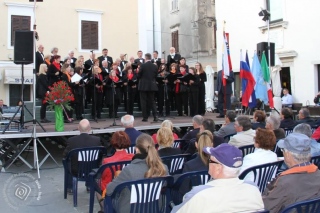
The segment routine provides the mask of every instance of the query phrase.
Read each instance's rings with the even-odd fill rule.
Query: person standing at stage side
[[[46,108],[48,104],[43,102],[46,96],[46,93],[49,93],[49,83],[48,78],[46,73],[47,73],[48,68],[46,64],[41,64],[39,70],[39,75],[37,83],[38,87],[37,94],[38,92],[38,97],[42,100],[41,102],[40,115],[41,123],[49,123],[50,121],[46,119]]]
[[[36,51],[36,63],[35,67],[36,69],[36,73],[39,73],[39,69],[41,64],[44,63],[44,55],[43,53],[44,47],[41,43],[38,47],[38,51]]]
[[[141,65],[138,75],[139,81],[138,89],[140,93],[140,100],[142,111],[143,118],[142,122],[147,122],[148,118],[148,114],[147,110],[148,108],[152,110],[154,121],[158,121],[156,106],[154,98],[154,93],[159,90],[158,89],[156,82],[157,71],[157,67],[156,65],[151,63],[151,55],[152,54],[149,53],[145,54],[146,63]]]
[[[145,59],[143,58],[142,57],[143,53],[140,49],[137,53],[138,59],[137,57],[134,61],[135,64],[144,64],[145,63]]]
[[[201,63],[197,62],[195,65],[196,71],[196,73],[199,77],[199,88],[198,103],[199,101],[198,110],[198,114],[202,115],[202,116],[204,115],[206,111],[205,96],[206,92],[205,87],[205,82],[207,81],[207,77],[205,72],[203,68]]]
[[[99,62],[99,67],[102,67],[102,61],[107,60],[108,64],[108,69],[111,69],[111,67],[113,63],[113,58],[109,56],[108,55],[108,49],[104,48],[102,51],[102,54],[99,58],[98,56]]]
[[[61,59],[60,55],[56,55],[54,56],[53,57],[53,61],[48,68],[48,72],[47,73],[49,80],[49,84],[51,87],[54,83],[59,81],[61,77],[62,73],[61,70],[60,59]]]
[[[198,107],[199,83],[199,76],[195,74],[196,72],[195,68],[194,67],[190,67],[189,72],[190,75],[194,75],[195,76],[195,80],[191,80],[188,82],[189,90],[189,97],[190,115],[191,117],[195,116],[198,112]]]
[[[80,148],[97,147],[102,146],[100,138],[96,136],[90,135],[88,134],[91,132],[91,128],[90,123],[87,119],[84,119],[79,122],[78,129],[80,131],[80,135],[75,136],[71,137],[67,140],[67,145],[63,153],[63,157],[66,157],[69,152],[74,149]],[[75,158],[77,159],[72,159],[71,162],[71,170],[73,173],[77,173],[77,163],[78,157]],[[73,176],[69,175],[68,186],[68,192],[72,194],[72,177]],[[86,182],[86,186],[88,186],[87,184]]]
[[[228,76],[224,75],[223,77],[222,75],[222,71],[221,69],[218,73],[217,78],[217,86],[216,93],[218,96],[218,106],[219,116],[218,114],[217,118],[223,118],[224,116],[224,102],[226,102],[226,110],[230,110],[231,108],[231,100],[232,88],[232,84],[234,81],[234,75],[233,71],[230,71],[230,75]],[[223,80],[224,78],[226,82],[226,86],[223,85]]]
[[[174,47],[170,47],[168,56],[167,57],[167,68],[169,69],[171,68],[171,64],[174,63],[177,65],[179,64],[181,57],[181,55],[175,52],[175,48]]]
[[[143,133],[134,128],[134,116],[130,115],[127,114],[127,115],[122,116],[121,121],[122,126],[126,129],[123,131],[127,134],[130,140],[130,144],[133,145],[137,144],[136,143],[136,139]]]

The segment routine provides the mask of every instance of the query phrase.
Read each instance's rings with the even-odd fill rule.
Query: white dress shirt
[[[282,99],[282,105],[288,105],[290,108],[292,106],[293,100],[292,95],[288,94],[287,94],[283,96]]]

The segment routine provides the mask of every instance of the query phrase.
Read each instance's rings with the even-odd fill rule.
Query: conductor
[[[141,65],[138,75],[139,81],[138,89],[140,92],[140,100],[142,112],[143,120],[141,121],[146,122],[148,121],[148,114],[147,110],[151,108],[154,119],[154,121],[158,121],[156,106],[154,98],[154,93],[159,90],[158,89],[156,82],[157,71],[157,67],[155,64],[151,63],[151,54],[146,52],[145,57],[145,63]]]

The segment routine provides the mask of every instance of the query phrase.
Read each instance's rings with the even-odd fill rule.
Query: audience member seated
[[[256,110],[254,113],[253,117],[252,128],[253,129],[262,128],[264,129],[266,125],[266,116],[265,112],[260,110]]]
[[[312,138],[316,140],[317,141],[319,141],[320,139],[320,125],[314,132],[312,135]]]
[[[288,89],[284,88],[283,91],[283,97],[281,98],[282,102],[282,106],[285,107],[287,107],[292,108],[293,100],[292,95],[290,95]]]
[[[131,145],[135,145],[136,140],[139,135],[143,133],[139,131],[134,128],[134,116],[130,115],[127,114],[127,115],[122,116],[121,121],[122,125],[125,129],[124,131],[129,137]]]
[[[313,126],[315,122],[314,120],[310,118],[310,113],[308,109],[306,108],[301,108],[299,112],[299,116],[298,114],[299,120],[297,122],[298,124],[302,123],[306,123],[310,125],[311,126]]]
[[[214,135],[220,137],[224,138],[224,137],[229,135],[236,134],[236,130],[234,124],[236,116],[236,115],[235,111],[231,110],[228,110],[226,113],[225,120],[225,124],[223,124],[221,128],[217,131],[214,132]]]
[[[202,151],[210,155],[209,162],[209,172],[208,172],[213,179],[204,185],[195,187],[184,196],[183,203],[174,207],[171,213],[198,212],[204,213],[211,212],[217,212],[221,213],[234,212],[257,212],[264,208],[263,202],[258,188],[253,184],[238,179],[240,168],[242,164],[242,152],[237,148],[225,143],[215,148],[209,147],[205,147]]]
[[[239,147],[248,145],[252,145],[254,144],[255,130],[252,130],[251,127],[251,122],[248,116],[242,115],[241,115],[237,117],[235,123],[235,128],[237,132],[237,134],[230,138],[229,144],[234,146]]]
[[[137,138],[136,143],[136,153],[133,158],[131,164],[124,167],[120,174],[108,184],[107,189],[107,195],[111,195],[114,191],[115,187],[122,183],[127,181],[131,181],[145,178],[162,177],[168,175],[168,169],[162,162],[158,154],[153,141],[152,137],[148,135],[143,133]],[[119,212],[130,212],[130,194],[128,191],[124,190],[121,195],[121,199],[119,201]]]
[[[200,130],[200,126],[201,126],[203,121],[203,117],[200,115],[195,115],[192,119],[193,129],[187,132],[182,138],[183,140],[187,140],[189,141],[194,138],[196,138],[196,136],[199,132]]]
[[[111,138],[110,142],[112,146],[116,151],[113,156],[107,158],[103,158],[102,165],[109,163],[115,162],[132,160],[133,154],[129,154],[126,152],[126,148],[127,148],[131,145],[130,140],[127,134],[123,131],[116,131],[118,132],[114,132]],[[103,191],[103,195],[101,197],[101,195],[97,193],[96,195],[101,207],[101,211],[103,211],[103,202],[101,202],[101,198],[105,196],[105,190],[108,184],[112,181],[112,178],[111,171],[106,169],[102,175],[100,186],[101,184],[101,190]]]
[[[211,119],[207,119],[203,120],[202,124],[200,127],[200,133],[204,131],[204,130],[208,130],[212,133],[214,132],[215,128],[215,124],[213,120]],[[193,140],[190,140],[189,144],[185,153],[193,155],[197,150],[195,145],[196,139],[191,139]],[[221,144],[224,143],[224,138],[217,136],[213,136],[213,141],[212,139],[213,145],[213,147],[216,147]]]
[[[310,145],[311,151],[311,155],[312,157],[320,155],[320,143],[317,142],[312,136],[312,132],[311,128],[309,124],[301,123],[303,124],[299,124],[294,128],[293,132],[303,134],[307,136],[307,137],[311,139]]]
[[[270,115],[266,120],[266,129],[271,130],[273,131],[276,138],[276,140],[277,140],[285,138],[285,132],[282,128],[278,128],[280,127],[280,122],[281,122],[279,117],[274,115]]]
[[[5,108],[9,107],[8,106],[4,104],[3,100],[1,98],[0,100],[0,113],[3,113],[2,109]]]
[[[208,157],[210,156],[203,152],[203,148],[206,147],[212,147],[213,145],[212,140],[213,142],[213,137],[212,133],[208,130],[205,130],[200,133],[198,133],[196,142],[195,143],[195,148],[196,146],[198,152],[194,154],[196,157],[189,161],[185,163],[183,169],[183,173],[195,171],[201,171],[208,170]]]
[[[273,151],[274,148],[276,143],[276,138],[273,131],[268,129],[264,129],[258,128],[256,131],[255,141],[254,145],[255,147],[255,151],[245,156],[243,160],[243,164],[241,167],[240,174],[247,169],[254,166],[273,162],[277,161],[277,156]],[[249,173],[245,178],[244,180],[249,181],[254,181],[254,177],[252,173]]]
[[[317,166],[311,163],[310,164],[311,152],[310,146],[311,140],[307,136],[299,133],[290,133],[285,139],[278,142],[278,147],[283,150],[284,158],[285,163],[288,165],[289,169],[281,173],[272,181],[268,184],[263,194],[263,200],[265,205],[265,209],[268,209],[272,213],[277,213],[282,211],[286,207],[291,204],[301,201],[316,198],[320,196],[320,172]]]
[[[294,128],[294,127],[297,123],[293,120],[293,116],[292,111],[290,108],[282,108],[281,111],[280,115],[281,119],[280,128]]]
[[[172,130],[167,127],[162,127],[158,130],[157,135],[157,140],[159,145],[158,149],[158,153],[160,157],[175,155],[182,154],[181,149],[172,147],[173,145],[174,140],[172,132]]]
[[[171,129],[173,135],[173,139],[175,140],[179,138],[177,134],[173,132],[173,123],[169,120],[165,120],[161,123],[161,127],[159,128],[164,127],[166,127],[170,129]],[[152,137],[154,141],[155,144],[158,144],[157,139],[157,133],[156,133],[152,135]]]

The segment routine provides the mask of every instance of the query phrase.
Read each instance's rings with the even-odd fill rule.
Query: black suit
[[[145,63],[145,59],[141,58],[138,58],[134,60],[134,63],[137,64],[144,64]]]
[[[176,53],[175,54],[173,58],[172,57],[170,54],[167,56],[167,69],[170,70],[170,65],[173,63],[179,64],[181,57],[181,55]]]
[[[93,60],[89,59],[87,60],[86,60],[84,64],[84,68],[83,72],[86,74],[92,71]]]
[[[36,64],[35,66],[36,70],[36,73],[39,73],[39,68],[42,63],[44,63],[44,56],[42,52],[41,54],[38,50],[36,53],[36,62],[35,60]]]
[[[158,68],[160,67],[161,63],[161,58],[157,58],[156,60],[154,59],[151,60],[151,63],[156,63]]]
[[[190,160],[184,164],[182,173],[198,171],[203,171],[208,170],[208,166],[203,163],[203,162],[198,154],[199,153],[195,153],[196,157],[191,160]]]
[[[40,116],[41,120],[46,118],[46,109],[47,103],[43,103],[43,101],[45,97],[47,91],[49,91],[49,81],[47,75],[43,74],[40,74],[38,78],[37,84],[38,86],[37,94],[38,92],[38,97],[42,99],[42,104],[40,110]]]
[[[59,81],[60,79],[61,81],[61,76],[62,74],[60,70],[61,70],[61,68],[59,69],[56,68],[52,62],[48,68],[48,69],[47,73],[49,81],[49,85],[52,86],[54,83]],[[54,74],[57,72],[59,72],[59,75]]]
[[[231,109],[231,100],[232,88],[232,84],[234,81],[234,75],[233,71],[230,71],[230,73],[226,80],[226,86],[223,86],[223,80],[222,82],[223,76],[222,77],[222,73],[221,69],[218,73],[217,78],[217,85],[216,89],[218,92],[218,108],[220,115],[224,116],[224,100],[226,97],[226,109],[229,110]]]
[[[75,64],[77,60],[78,59],[74,57],[70,59],[72,60],[71,61],[70,66],[73,68],[75,68]]]
[[[125,66],[128,62],[129,61],[124,60],[120,62],[120,67],[122,72],[123,71]]]
[[[106,56],[106,57],[102,55],[103,56],[98,57],[99,61],[99,67],[102,67],[102,61],[107,60],[108,62],[108,69],[110,69],[113,63],[113,61],[112,57],[108,56]]]
[[[156,117],[156,107],[154,97],[154,92],[158,91],[158,88],[156,82],[157,70],[157,66],[151,63],[151,61],[147,61],[147,62],[141,65],[138,75],[139,82],[138,87],[139,92],[140,90],[140,99],[142,111],[143,119],[147,119],[148,118],[148,114],[147,109],[151,109],[154,117]]]
[[[158,153],[160,157],[170,156],[182,154],[181,149],[179,148],[167,147],[165,148],[160,149],[159,148]]]

